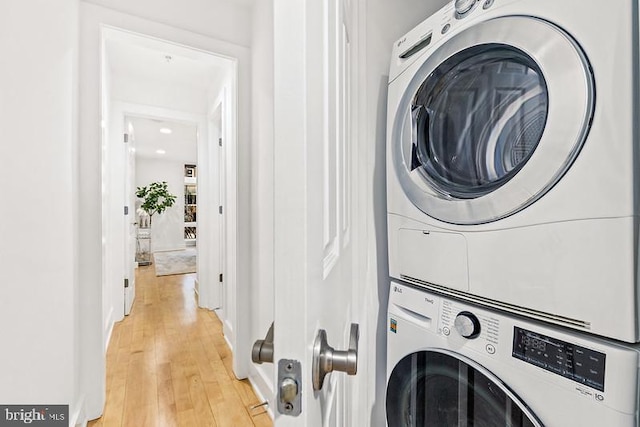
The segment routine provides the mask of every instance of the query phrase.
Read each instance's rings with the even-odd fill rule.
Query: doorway
[[[102,174],[103,202],[103,305],[106,346],[114,322],[123,319],[135,296],[135,249],[140,243],[136,238],[140,218],[137,211],[135,188],[145,183],[135,180],[139,157],[154,158],[151,169],[168,171],[171,178],[163,179],[161,175],[147,176],[146,181],[173,181],[169,191],[178,195],[177,209],[152,219],[158,226],[149,245],[149,251],[186,250],[197,242],[197,300],[200,307],[214,310],[224,307],[222,291],[224,272],[235,268],[234,256],[223,256],[236,238],[235,222],[223,220],[225,207],[231,212],[235,211],[235,200],[229,197],[230,191],[221,192],[222,182],[236,182],[235,150],[222,150],[219,141],[224,139],[229,147],[235,146],[236,63],[234,59],[114,28],[102,28],[102,111],[103,151]],[[161,147],[164,136],[183,134],[173,142],[174,146]],[[184,150],[187,138],[194,142],[193,153]],[[228,316],[236,312],[230,306],[221,312]],[[217,110],[219,117],[216,130],[212,125]],[[228,335],[227,339],[232,345],[236,338]]]
[[[125,115],[125,126],[127,133],[127,143],[125,144],[126,168],[125,196],[131,209],[131,219],[125,223],[126,268],[129,273],[129,286],[125,291],[125,315],[129,314],[135,290],[135,265],[151,265],[157,277],[179,274],[197,273],[197,144],[198,128],[196,122],[184,122],[155,117]],[[153,183],[166,183],[169,193],[175,197],[174,204],[163,212],[155,214],[151,218],[142,208],[142,199],[135,197],[138,188],[147,188]]]

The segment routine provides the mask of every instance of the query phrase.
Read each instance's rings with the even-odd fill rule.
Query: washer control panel
[[[438,332],[445,336],[464,340],[464,345],[486,354],[492,355],[496,353],[499,345],[499,334],[500,322],[498,318],[487,311],[479,309],[474,309],[467,305],[453,300],[443,299],[440,311],[440,326]]]
[[[606,354],[531,331],[514,326],[514,334],[512,356],[531,364],[600,391],[604,391],[605,369]]]
[[[473,339],[479,336],[481,330],[481,326],[479,321],[476,316],[472,313],[467,311],[459,312],[454,321],[454,327],[463,338]]]

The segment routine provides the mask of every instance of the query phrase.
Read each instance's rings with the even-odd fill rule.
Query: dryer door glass
[[[570,35],[551,23],[535,18],[520,16],[510,16],[483,21],[459,32],[448,33],[439,45],[427,50],[389,85],[389,110],[391,114],[389,142],[390,178],[395,179],[408,199],[426,215],[444,222],[463,225],[476,225],[503,219],[529,207],[559,183],[577,158],[588,136],[595,106],[595,84],[587,57]]]
[[[469,362],[443,351],[421,351],[407,356],[398,363],[390,376],[386,398],[387,420],[389,427],[456,427],[463,426],[486,427],[538,427],[542,425],[522,402],[499,380],[479,366],[472,366]]]
[[[539,68],[533,59],[523,52],[510,46],[497,44],[490,44],[469,48],[451,57],[436,68],[418,90],[411,107],[416,158],[426,177],[443,194],[460,198],[475,198],[491,192],[505,183],[520,170],[536,148],[544,130],[548,111],[548,94],[545,81]]]

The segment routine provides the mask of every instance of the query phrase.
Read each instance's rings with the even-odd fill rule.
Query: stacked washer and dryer
[[[390,285],[388,347],[387,422],[389,426],[639,427],[640,297],[638,282],[640,219],[640,77],[637,0],[609,3],[568,0],[458,0],[447,5],[394,44],[389,78],[387,140],[387,183]]]

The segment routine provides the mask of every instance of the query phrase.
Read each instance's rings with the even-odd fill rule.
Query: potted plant
[[[168,191],[168,185],[166,181],[161,182],[155,182],[143,187],[137,187],[136,196],[142,200],[140,207],[141,211],[148,216],[148,224],[144,224],[143,218],[141,218],[140,224],[141,228],[145,225],[150,228],[151,224],[151,219],[155,213],[161,214],[168,208],[174,205],[177,197]]]
[[[137,212],[139,219],[139,228],[144,230],[138,230],[136,254],[136,262],[140,265],[151,265],[151,235],[150,231],[151,223],[151,219],[154,214],[161,214],[168,208],[174,205],[177,197],[168,191],[168,186],[166,181],[155,182],[143,187],[137,187],[136,192],[136,196],[143,200]]]

